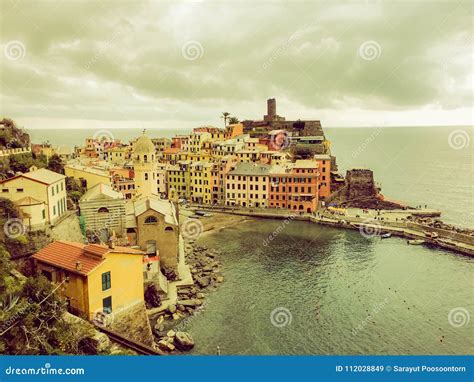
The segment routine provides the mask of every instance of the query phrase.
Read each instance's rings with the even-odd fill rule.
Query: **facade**
[[[23,223],[24,227],[28,227],[29,231],[43,230],[47,225],[47,221],[45,211],[46,211],[46,207],[44,202],[29,196],[18,200],[14,202],[18,206],[22,213],[23,219]]]
[[[191,201],[195,203],[204,204],[211,204],[212,196],[212,186],[211,175],[215,164],[208,162],[196,162],[191,164],[190,169],[190,185]]]
[[[59,289],[68,301],[68,310],[74,314],[83,316],[92,321],[97,313],[118,313],[138,303],[143,303],[144,298],[143,269],[143,252],[126,247],[110,246],[92,244],[88,245],[62,241],[57,241],[48,245],[32,256],[37,274],[41,274],[56,284],[63,283],[63,287]]]
[[[319,164],[320,179],[319,186],[319,198],[322,200],[326,199],[331,193],[331,156],[324,154],[320,155],[315,155],[314,158]]]
[[[270,173],[269,207],[274,208],[281,208],[301,212],[311,213],[317,210],[318,202],[318,192],[319,178],[318,165],[317,161],[299,160],[294,163],[289,163],[282,166],[272,166]]]
[[[156,166],[157,160],[154,146],[150,138],[143,134],[135,143],[132,156],[134,169],[135,191],[137,197],[146,197],[157,194],[157,181]]]
[[[238,163],[234,168],[227,173],[225,186],[226,190],[226,205],[230,206],[253,207],[268,207],[269,175],[270,167],[269,165],[253,163]]]
[[[136,245],[150,257],[157,257],[159,262],[164,266],[175,270],[177,269],[179,249],[179,233],[178,216],[175,205],[169,200],[158,199],[157,197],[148,197],[126,204],[126,218],[127,236],[129,241],[132,245]]]
[[[65,180],[65,176],[46,169],[40,169],[38,170],[15,176],[15,177],[0,182],[1,196],[15,202],[21,201],[21,203],[25,203],[24,197],[30,197],[40,202],[44,203],[44,210],[40,207],[31,205],[27,208],[26,204],[24,212],[29,215],[31,220],[36,223],[44,221],[52,225],[67,213],[67,198]]]
[[[75,163],[71,163],[64,167],[66,176],[74,178],[80,181],[81,185],[87,189],[89,189],[100,183],[105,184],[112,185],[112,179],[109,171],[101,167],[95,166],[86,166],[81,164]]]
[[[109,185],[101,184],[97,184],[83,195],[79,202],[79,206],[81,214],[84,218],[86,225],[86,229],[95,231],[100,233],[104,230],[109,234],[114,231],[121,236],[125,234],[125,199],[123,194],[112,189]]]
[[[172,166],[168,166],[167,171],[167,192],[169,196],[174,192],[181,198],[189,199],[191,195],[190,187],[191,185],[190,173],[191,161],[179,161],[176,165]]]

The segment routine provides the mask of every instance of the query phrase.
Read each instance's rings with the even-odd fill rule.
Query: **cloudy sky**
[[[28,128],[193,127],[204,124],[223,125],[219,113],[227,111],[241,119],[260,119],[265,112],[267,97],[277,97],[278,113],[289,119],[321,119],[323,126],[473,125],[473,6],[471,1],[431,2],[427,1],[393,2],[370,0],[355,2],[320,1],[287,3],[276,1],[201,1],[197,2],[135,1],[18,1],[2,0],[0,8],[2,60],[0,69],[1,91],[0,114],[16,120]]]

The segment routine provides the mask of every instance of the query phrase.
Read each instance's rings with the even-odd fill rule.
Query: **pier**
[[[192,209],[211,211],[217,213],[223,213],[262,218],[298,220],[345,229],[361,230],[365,227],[379,233],[389,233],[395,236],[408,239],[423,240],[425,245],[449,250],[464,255],[474,257],[474,236],[453,231],[437,228],[411,221],[407,216],[414,215],[421,217],[441,216],[439,211],[426,209],[390,210],[366,210],[364,214],[361,209],[349,209],[347,214],[338,214],[326,208],[315,214],[306,213],[298,211],[290,211],[279,209],[258,208],[216,207],[201,205],[191,205]],[[428,237],[428,233],[437,237]]]

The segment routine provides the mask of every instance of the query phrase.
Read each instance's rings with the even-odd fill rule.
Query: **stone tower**
[[[132,156],[133,159],[136,195],[138,197],[145,197],[150,196],[153,194],[157,194],[157,178],[156,157],[155,148],[150,138],[144,134],[140,137],[139,137],[135,144]]]

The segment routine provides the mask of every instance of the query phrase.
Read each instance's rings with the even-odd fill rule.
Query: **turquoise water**
[[[404,240],[396,238],[384,240],[363,238],[357,231],[338,230],[304,222],[294,221],[288,224],[273,220],[258,220],[228,228],[218,233],[201,238],[201,244],[221,249],[225,280],[216,292],[211,293],[203,310],[193,318],[187,328],[196,340],[196,354],[214,354],[218,345],[224,354],[471,354],[473,349],[472,321],[460,327],[452,327],[447,317],[453,309],[473,315],[474,309],[473,291],[474,259],[439,250],[407,245]],[[281,310],[280,320],[275,317],[277,325],[287,322],[286,326],[279,327],[272,324],[271,315],[276,308]],[[271,232],[280,232],[267,248],[263,243]]]

